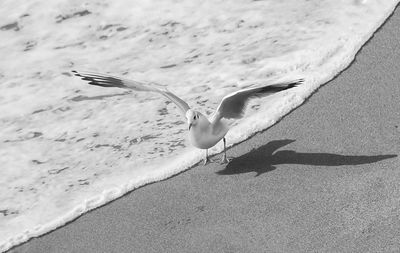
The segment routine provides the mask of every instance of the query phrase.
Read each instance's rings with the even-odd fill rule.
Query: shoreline
[[[322,86],[302,105],[287,115],[277,124],[228,150],[228,156],[235,158],[226,166],[218,164],[221,154],[212,157],[213,163],[206,166],[196,166],[167,180],[144,186],[102,207],[85,214],[63,227],[14,248],[10,252],[76,251],[97,252],[102,251],[173,252],[190,250],[256,252],[263,250],[277,251],[340,250],[352,249],[357,251],[368,246],[383,249],[379,241],[386,234],[385,245],[393,245],[399,250],[400,235],[392,232],[400,228],[394,210],[400,205],[387,207],[386,201],[394,201],[399,195],[399,187],[394,183],[400,174],[395,170],[399,163],[398,123],[400,109],[398,103],[399,89],[395,82],[400,80],[399,52],[395,51],[399,38],[400,12],[396,10],[357,54],[353,63],[330,82]],[[393,221],[394,227],[379,225],[389,220]],[[371,245],[371,238],[378,241]],[[339,201],[332,204],[330,198]],[[386,196],[385,191],[394,193]],[[387,208],[382,211],[379,206]],[[383,85],[376,87],[376,83]]]

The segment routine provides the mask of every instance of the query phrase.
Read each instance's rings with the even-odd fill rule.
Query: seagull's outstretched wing
[[[184,116],[186,115],[186,111],[190,109],[187,103],[166,89],[166,87],[162,85],[154,83],[144,83],[132,80],[129,80],[105,74],[101,74],[92,72],[77,71],[73,70],[74,75],[80,77],[82,80],[87,81],[91,85],[106,87],[115,87],[135,90],[136,91],[145,91],[156,92],[166,97],[176,104],[181,111]]]
[[[221,118],[232,119],[237,119],[242,117],[245,111],[246,106],[248,102],[251,98],[258,97],[262,97],[270,95],[274,93],[295,87],[300,84],[304,81],[303,79],[293,80],[293,81],[278,83],[262,87],[260,87],[245,89],[229,94],[223,98],[216,111],[214,117],[214,122],[220,120]]]

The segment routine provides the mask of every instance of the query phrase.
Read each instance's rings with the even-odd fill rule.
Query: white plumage
[[[281,82],[259,87],[243,89],[226,95],[222,100],[210,120],[205,116],[196,110],[192,110],[186,102],[168,90],[166,86],[155,83],[145,83],[104,74],[80,71],[71,71],[77,76],[93,85],[105,87],[116,87],[138,91],[156,92],[166,97],[176,104],[187,121],[189,130],[189,138],[191,142],[195,147],[206,150],[206,154],[204,164],[208,162],[208,149],[217,144],[222,139],[224,143],[224,151],[223,162],[228,162],[226,155],[226,146],[225,135],[229,130],[229,126],[225,123],[223,119],[237,119],[243,117],[247,103],[251,99],[255,97],[263,97],[268,95],[295,87],[303,82],[303,78],[287,82]]]

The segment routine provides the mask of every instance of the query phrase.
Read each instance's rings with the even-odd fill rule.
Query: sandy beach
[[[221,154],[211,158],[212,163],[205,166],[200,165],[169,179],[142,187],[102,207],[85,214],[67,225],[45,235],[13,248],[10,252],[223,252],[400,252],[400,99],[400,11],[398,7],[395,12],[360,51],[352,65],[333,80],[323,86],[303,104],[269,129],[230,149],[227,154],[233,160],[227,165],[220,165]]]

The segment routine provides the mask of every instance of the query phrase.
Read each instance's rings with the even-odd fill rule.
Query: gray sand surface
[[[288,115],[275,126],[228,151],[233,160],[227,165],[219,165],[220,155],[212,158],[213,163],[204,167],[198,166],[167,180],[145,186],[105,206],[88,213],[65,226],[13,249],[12,252],[275,252],[400,252],[400,140],[400,8],[395,13],[358,54],[353,64],[336,78],[321,88],[303,105]]]

